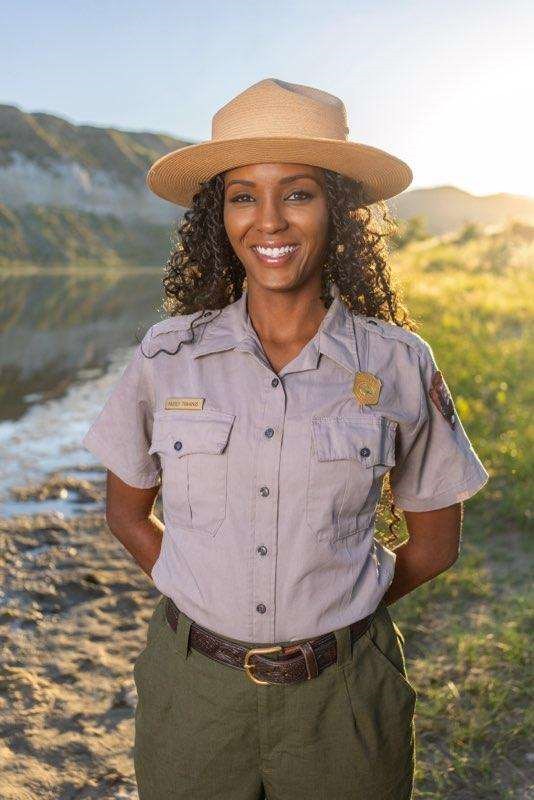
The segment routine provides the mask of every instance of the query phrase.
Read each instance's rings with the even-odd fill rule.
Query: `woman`
[[[368,207],[402,191],[412,179],[405,163],[381,150],[347,141],[346,111],[340,99],[314,88],[266,78],[240,94],[214,115],[212,140],[164,155],[149,169],[148,186],[158,195],[188,208],[163,284],[173,304],[171,317],[152,325],[83,442],[107,467],[107,523],[162,594],[149,623],[147,643],[133,667],[138,692],[134,757],[140,800],[166,800],[184,798],[348,800],[404,800],[411,797],[415,762],[414,711],[416,692],[406,676],[402,634],[389,615],[388,605],[454,564],[459,549],[462,503],[483,486],[489,476],[472,448],[429,346],[414,330],[391,285],[382,237]],[[394,504],[404,511],[411,539],[394,553],[374,539],[375,512],[387,472]],[[161,487],[165,527],[151,512]]]

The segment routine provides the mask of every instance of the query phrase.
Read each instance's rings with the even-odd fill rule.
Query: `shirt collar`
[[[330,290],[333,300],[314,337],[304,346],[299,355],[284,367],[279,373],[282,377],[285,373],[317,368],[320,354],[324,354],[351,373],[357,370],[355,332],[351,311],[345,305],[340,298],[339,288],[333,283]],[[265,356],[261,343],[252,325],[247,309],[247,291],[245,287],[240,298],[224,307],[218,316],[206,325],[203,337],[196,345],[192,354],[193,358],[232,349],[251,353],[264,362]]]

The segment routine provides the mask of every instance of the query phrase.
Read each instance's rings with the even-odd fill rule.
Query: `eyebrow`
[[[321,185],[318,179],[314,176],[310,174],[306,173],[299,173],[294,175],[288,176],[280,179],[279,184],[284,184],[289,183],[296,180],[300,178],[309,178],[313,180],[320,186]],[[241,184],[249,186],[255,186],[256,184],[252,181],[236,179],[232,179],[227,183],[227,187],[233,184]]]

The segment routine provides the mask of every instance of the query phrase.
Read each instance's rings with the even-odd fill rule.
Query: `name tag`
[[[165,410],[202,410],[205,398],[195,398],[187,397],[183,398],[179,397],[170,397],[165,399]]]

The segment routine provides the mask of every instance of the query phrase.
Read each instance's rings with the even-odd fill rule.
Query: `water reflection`
[[[59,469],[74,471],[80,466],[90,467],[92,456],[80,446],[80,440],[118,378],[139,339],[151,324],[166,316],[162,307],[164,294],[161,283],[163,269],[135,269],[31,270],[0,274],[0,498],[2,514],[34,513],[33,504],[44,510],[43,503],[26,504],[10,502],[9,487],[40,480],[51,471]],[[59,500],[46,502],[56,508],[66,508]]]
[[[0,329],[1,333],[0,356],[0,419],[18,419],[33,403],[63,396],[71,383],[84,377],[83,369],[103,369],[115,347],[135,344],[135,334],[144,331],[153,322],[165,315],[159,309],[163,296],[161,281],[163,271],[156,269],[108,270],[86,269],[79,273],[71,270],[40,270],[0,274]]]

